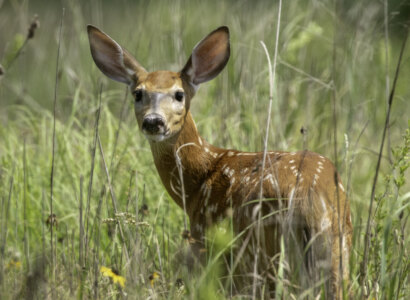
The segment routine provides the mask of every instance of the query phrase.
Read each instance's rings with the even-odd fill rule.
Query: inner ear
[[[97,66],[105,75],[114,80],[129,84],[136,81],[139,76],[146,72],[144,68],[140,65],[134,57],[109,36],[97,28],[89,24],[87,27],[90,45],[91,54]]]
[[[195,46],[191,55],[182,71],[183,74],[187,75],[191,83],[195,85],[211,80],[219,74],[226,65],[229,59],[230,55],[229,28],[225,26],[222,26],[212,32],[203,39]]]

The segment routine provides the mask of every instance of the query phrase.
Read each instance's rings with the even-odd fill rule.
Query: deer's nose
[[[142,124],[142,129],[148,133],[151,134],[156,134],[160,133],[164,131],[165,123],[163,118],[160,114],[153,113],[146,116],[145,117]]]

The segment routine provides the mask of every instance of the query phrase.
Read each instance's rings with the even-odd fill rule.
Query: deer
[[[263,152],[242,152],[237,150],[220,148],[209,143],[200,136],[190,111],[191,102],[200,85],[214,78],[225,68],[230,56],[230,34],[227,26],[217,28],[202,39],[194,48],[184,67],[178,72],[163,70],[149,72],[124,48],[108,35],[93,25],[88,25],[87,29],[92,57],[97,67],[109,78],[127,85],[133,96],[135,115],[139,127],[149,143],[156,168],[165,189],[178,206],[184,209],[189,219],[191,247],[199,261],[203,252],[207,230],[231,214],[235,234],[242,234],[235,253],[239,256],[235,260],[242,275],[236,290],[255,284],[255,264],[258,278],[257,284],[263,284],[263,278],[269,282],[270,293],[275,290],[279,254],[285,252],[285,269],[290,274],[299,273],[293,289],[302,293],[303,288],[325,287],[325,298],[330,299],[340,299],[343,295],[343,284],[349,281],[349,260],[352,244],[352,224],[349,204],[344,187],[333,163],[322,155],[306,150],[296,152],[266,151],[266,165],[262,168]],[[259,259],[255,262],[255,252],[259,253]]]

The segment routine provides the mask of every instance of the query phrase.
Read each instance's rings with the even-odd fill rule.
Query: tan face
[[[182,129],[187,111],[188,107],[187,99],[179,73],[167,71],[157,71],[155,72],[147,73],[139,77],[136,84],[131,85],[131,91],[135,100],[134,105],[135,113],[139,127],[147,138],[152,141],[158,142],[163,141],[177,134]]]
[[[210,80],[220,73],[228,61],[230,53],[229,36],[229,29],[223,26],[210,33],[195,46],[186,64],[180,72],[163,71],[149,72],[127,51],[114,40],[96,27],[89,24],[87,28],[90,44],[91,54],[98,68],[111,79],[127,84],[130,88],[135,100],[135,112],[139,127],[150,141],[159,142],[169,139],[179,133],[183,127],[186,115],[190,106],[190,102],[200,84]]]

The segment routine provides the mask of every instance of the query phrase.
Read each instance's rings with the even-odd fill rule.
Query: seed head
[[[38,15],[34,15],[34,17],[30,25],[28,30],[27,39],[32,39],[34,37],[35,31],[40,25],[40,23],[38,19]]]
[[[46,225],[50,228],[51,228],[51,226],[57,227],[58,225],[58,220],[56,214],[55,215],[54,213],[49,215],[46,221]]]

